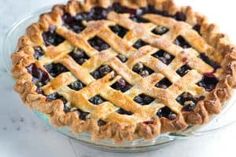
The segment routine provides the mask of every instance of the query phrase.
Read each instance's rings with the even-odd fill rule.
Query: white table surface
[[[160,150],[150,152],[134,154],[127,154],[111,153],[95,150],[71,140],[68,138],[57,133],[50,129],[42,122],[28,109],[24,107],[16,93],[12,89],[13,83],[8,75],[0,75],[0,153],[0,157],[108,157],[112,156],[116,157],[120,156],[139,157],[143,156],[150,157],[174,157],[178,156],[185,157],[206,157],[211,156],[218,157],[225,156],[230,157],[235,156],[235,147],[234,143],[236,139],[236,124],[227,128],[212,134],[181,141]],[[176,0],[180,4],[187,4],[192,5],[195,9],[207,15],[214,22],[220,25],[222,31],[228,33],[233,41],[236,41],[236,33],[235,28],[236,24],[233,20],[236,12],[234,2],[233,0],[215,1],[217,0]],[[0,40],[2,40],[3,34],[9,27],[13,23],[18,20],[27,13],[31,12],[48,5],[63,1],[61,0],[0,0]]]

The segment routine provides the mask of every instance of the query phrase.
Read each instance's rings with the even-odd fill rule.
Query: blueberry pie
[[[58,127],[65,126],[69,127],[76,133],[86,132],[90,133],[93,139],[112,139],[118,142],[140,138],[151,139],[163,133],[174,132],[186,129],[187,127],[206,123],[211,115],[219,113],[225,101],[229,99],[231,91],[236,84],[236,53],[235,48],[229,41],[225,35],[220,33],[214,24],[210,24],[205,17],[195,12],[189,7],[177,7],[172,0],[86,0],[82,2],[77,0],[71,0],[65,5],[55,5],[50,13],[41,14],[39,22],[33,24],[27,29],[27,33],[19,40],[18,49],[12,56],[12,73],[16,81],[15,90],[20,94],[23,101],[33,109],[45,113],[50,117],[51,123]]]

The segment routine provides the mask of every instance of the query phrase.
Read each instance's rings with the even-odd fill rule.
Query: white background
[[[234,143],[236,139],[236,125],[227,128],[212,134],[181,141],[160,150],[145,153],[133,154],[121,154],[104,152],[92,149],[77,143],[51,130],[32,113],[26,108],[22,104],[18,96],[13,92],[12,87],[13,83],[8,75],[0,75],[0,157],[108,157],[112,156],[116,157],[120,156],[135,157],[147,156],[152,157],[156,156],[163,157],[175,157],[179,156],[184,157],[206,157],[211,156],[218,157],[225,156],[230,157],[235,156],[235,145]],[[226,0],[222,1],[212,0],[175,0],[180,4],[187,4],[193,6],[194,10],[197,10],[208,16],[211,21],[218,24],[223,32],[227,33],[234,42],[236,41],[236,28],[235,18],[236,12],[234,2],[233,0]],[[24,14],[32,12],[47,5],[62,1],[63,0],[0,0],[0,41],[2,40],[3,34],[10,26],[13,22],[19,20]]]

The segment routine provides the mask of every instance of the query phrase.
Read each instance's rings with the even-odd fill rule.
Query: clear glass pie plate
[[[92,146],[92,147],[115,152],[140,152],[152,150],[159,149],[167,145],[172,143],[177,140],[187,139],[194,136],[198,136],[214,132],[214,131],[218,131],[226,127],[236,123],[236,116],[234,115],[236,112],[236,105],[232,105],[236,103],[236,94],[223,106],[225,106],[222,112],[218,115],[212,117],[211,122],[203,126],[190,127],[187,130],[175,133],[164,134],[152,140],[137,139],[137,140],[130,142],[125,142],[121,144],[114,143],[110,140],[91,141],[90,135],[86,133],[80,134],[73,134],[69,129],[65,127],[61,128],[52,128],[60,133],[65,135],[85,144]],[[49,11],[51,7],[47,7],[26,16],[22,18],[13,25],[5,35],[3,42],[1,46],[0,57],[1,61],[0,62],[3,63],[3,67],[4,71],[2,72],[10,75],[11,63],[10,57],[11,53],[15,51],[17,43],[19,37],[24,34],[27,27],[32,23],[37,21],[40,14],[44,12]],[[40,112],[34,111],[37,116],[46,123],[50,126],[48,116]]]

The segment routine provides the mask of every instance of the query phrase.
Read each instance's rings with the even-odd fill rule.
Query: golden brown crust
[[[229,99],[232,88],[236,86],[236,48],[230,43],[225,35],[220,33],[215,24],[210,24],[205,17],[195,12],[189,7],[177,7],[172,0],[142,0],[138,1],[126,0],[120,0],[121,4],[133,7],[141,7],[150,4],[161,10],[165,10],[174,15],[178,11],[184,12],[187,17],[187,23],[193,26],[197,24],[201,25],[201,34],[204,40],[198,37],[193,31],[185,32],[193,40],[198,40],[198,42],[193,42],[195,48],[201,52],[205,52],[210,56],[217,60],[222,62],[223,73],[220,76],[220,81],[215,89],[209,93],[205,100],[199,102],[194,110],[190,112],[182,111],[178,105],[168,101],[170,96],[167,91],[165,94],[158,95],[162,91],[154,90],[145,91],[150,95],[156,97],[163,101],[175,111],[178,115],[175,120],[171,120],[164,118],[153,117],[147,123],[139,122],[135,124],[128,118],[130,123],[125,125],[116,121],[110,121],[104,126],[99,127],[96,120],[92,119],[84,121],[79,119],[79,115],[75,112],[65,113],[63,110],[63,102],[59,100],[51,101],[47,101],[44,95],[37,94],[35,85],[32,82],[32,77],[27,71],[25,67],[35,62],[33,55],[33,46],[41,46],[44,51],[56,51],[55,48],[45,47],[41,34],[45,31],[52,25],[58,26],[57,32],[65,37],[76,46],[84,45],[83,49],[91,55],[97,53],[83,42],[84,38],[89,38],[88,33],[86,36],[80,35],[74,38],[70,37],[73,33],[61,27],[62,22],[61,17],[64,12],[68,12],[72,15],[82,11],[89,11],[94,5],[109,6],[114,2],[110,0],[87,0],[83,3],[76,0],[70,0],[67,5],[58,5],[54,6],[51,12],[41,15],[39,22],[31,25],[27,30],[27,34],[20,39],[18,45],[19,51],[12,55],[12,65],[13,63],[12,73],[16,81],[15,89],[20,95],[25,104],[34,109],[49,115],[52,123],[57,126],[70,126],[74,132],[78,133],[86,131],[91,132],[93,139],[111,138],[118,142],[125,140],[131,140],[142,137],[148,139],[153,138],[164,132],[172,132],[184,129],[190,124],[202,124],[208,121],[211,115],[219,113],[225,101]],[[115,43],[111,43],[117,52],[131,54],[135,51],[125,42],[116,39]],[[161,47],[170,43],[151,40],[151,36],[142,39],[150,42],[152,46],[156,46]],[[124,69],[120,68],[119,62],[114,60],[109,65],[119,73],[128,73]],[[143,58],[137,58],[137,55],[130,55],[130,59],[127,64],[130,67]],[[78,72],[71,67],[71,71],[79,78],[89,83],[94,80],[87,75],[86,79],[81,77]],[[146,15],[154,24],[159,17],[155,15]],[[58,62],[62,62],[67,65],[70,59],[71,58],[59,59]],[[161,80],[160,76],[156,76],[146,80],[150,82],[154,80]],[[142,110],[137,106],[130,109],[141,114]],[[165,46],[172,52],[177,53],[178,48]],[[127,26],[127,28],[131,27],[135,28],[134,23],[120,23]],[[172,26],[176,31],[180,31],[184,25]],[[137,36],[144,36],[140,34],[139,29],[134,29],[133,33]],[[104,39],[113,34],[106,34],[100,33],[100,37]],[[53,90],[52,86],[45,87],[45,91],[49,93]],[[133,75],[134,80],[129,80],[129,78],[125,78],[128,82],[137,81],[138,77]],[[121,18],[114,14],[108,15],[115,20]],[[101,30],[98,22],[96,29],[102,32],[104,28],[102,23]],[[94,31],[94,23],[89,23],[88,28],[90,24],[93,33]],[[209,71],[209,67],[200,62],[198,63],[206,68]],[[199,76],[192,71],[193,79]],[[172,86],[173,90],[178,91],[178,86]],[[64,43],[69,50],[73,46]],[[145,85],[146,81],[140,82],[140,87]],[[132,35],[126,37],[128,41],[133,38]],[[120,47],[115,46],[121,42],[124,46]],[[127,104],[122,104],[123,109],[127,107]],[[109,60],[109,56],[106,56],[103,60]],[[190,62],[195,63],[193,59],[189,57]],[[178,56],[180,59],[187,56],[188,52],[185,56]],[[148,53],[151,49],[147,51],[146,48],[143,53]],[[171,79],[177,79],[172,74]],[[92,68],[92,65],[88,63],[88,67]],[[157,67],[159,71],[162,67]],[[104,97],[108,96],[104,92]],[[95,111],[100,111],[97,107]],[[153,111],[146,108],[147,111]],[[148,116],[150,118],[151,112]],[[84,103],[88,103],[86,100]]]

